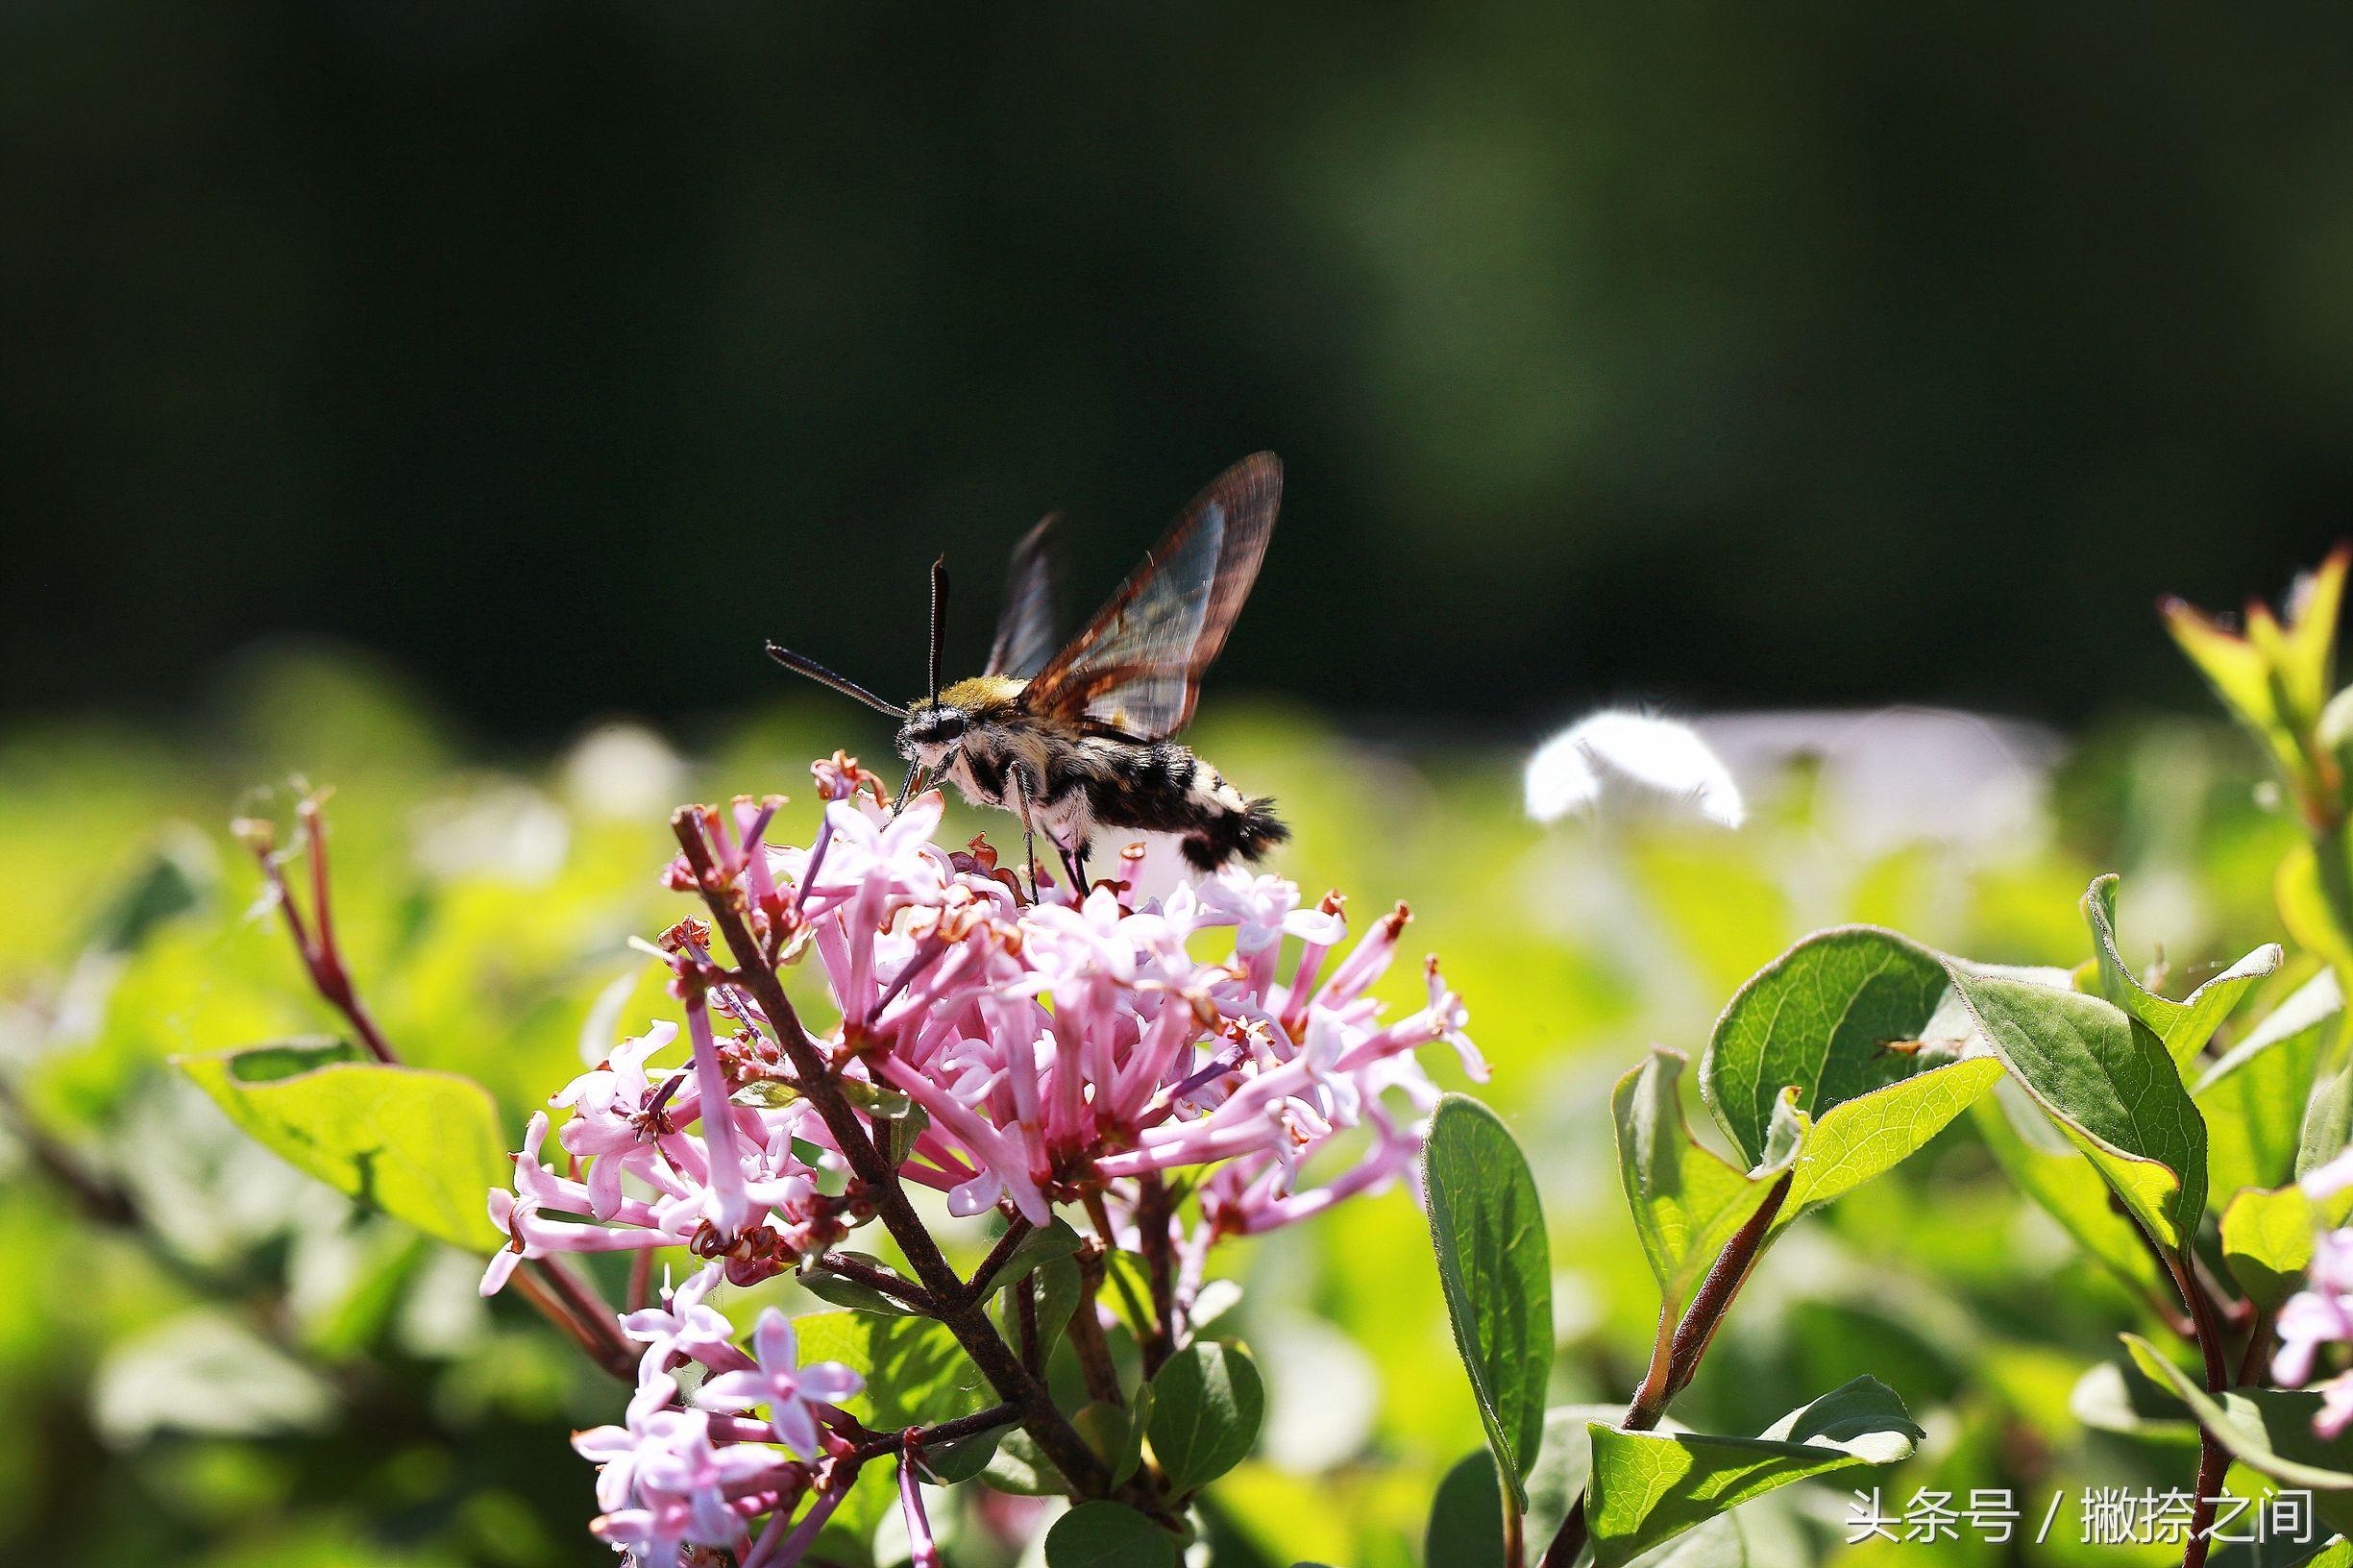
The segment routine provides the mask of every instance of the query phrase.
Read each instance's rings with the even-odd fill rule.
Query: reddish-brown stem
[[[1022,1278],[1014,1287],[1019,1355],[1022,1364],[1034,1377],[1042,1378],[1045,1370],[1042,1341],[1038,1321],[1036,1279],[1035,1274]]]
[[[636,1381],[638,1359],[636,1351],[619,1333],[615,1324],[609,1336],[594,1317],[585,1316],[566,1302],[540,1268],[549,1260],[539,1260],[519,1268],[510,1280],[533,1308],[569,1337],[601,1370],[625,1384]],[[601,1321],[612,1325],[609,1314]]]
[[[1619,1426],[1626,1431],[1654,1431],[1675,1394],[1687,1386],[1736,1296],[1753,1269],[1793,1183],[1787,1172],[1778,1179],[1756,1211],[1721,1251],[1670,1336],[1664,1313],[1647,1375]],[[1541,1560],[1542,1568],[1570,1568],[1586,1544],[1587,1526],[1581,1493],[1572,1506]]]
[[[994,1278],[1034,1228],[1030,1221],[1017,1214],[975,1270],[964,1294],[975,1303],[985,1300],[992,1290]]]
[[[846,1457],[858,1464],[897,1453],[911,1445],[919,1449],[950,1442],[1015,1423],[1020,1412],[1012,1403],[1001,1403],[979,1411],[928,1427],[910,1428],[894,1433],[870,1433],[859,1439]]]
[[[1148,1278],[1151,1300],[1150,1325],[1141,1344],[1142,1375],[1148,1379],[1157,1374],[1175,1350],[1174,1293],[1175,1269],[1169,1232],[1172,1211],[1165,1185],[1159,1172],[1147,1172],[1141,1179],[1137,1219]]]
[[[303,801],[297,811],[299,847],[310,856],[311,915],[306,920],[266,839],[251,845],[306,974],[317,993],[343,1017],[359,1041],[379,1063],[398,1066],[401,1059],[379,1029],[358,995],[339,951],[334,928],[325,814],[317,796]],[[532,1306],[577,1343],[601,1368],[625,1383],[635,1381],[638,1353],[622,1333],[612,1310],[552,1258],[531,1263],[541,1278],[534,1280],[519,1269],[516,1276]]]
[[[2162,1278],[2171,1281],[2187,1304],[2190,1292],[2184,1288],[2182,1277],[2170,1258],[2149,1234],[2137,1216],[2112,1191],[2108,1200],[2111,1211],[2127,1223]],[[2197,1343],[2197,1330],[2194,1312],[2177,1310],[2157,1295],[2151,1295],[2147,1302],[2169,1330],[2186,1343]]]
[[[2273,1320],[2270,1313],[2257,1309],[2232,1386],[2244,1386],[2256,1382],[2271,1342]]]
[[[1117,1406],[1124,1403],[1107,1342],[1102,1330],[1098,1308],[1099,1289],[1105,1273],[1104,1255],[1091,1245],[1080,1253],[1081,1297],[1067,1329],[1091,1398]]]
[[[602,1367],[626,1382],[636,1379],[640,1351],[623,1333],[616,1313],[606,1301],[578,1277],[559,1258],[550,1257],[534,1261],[531,1264],[558,1299],[587,1326],[597,1349],[593,1352]]]
[[[2203,1568],[2211,1548],[2211,1537],[2218,1500],[2228,1465],[2228,1456],[2205,1423],[2199,1423],[2200,1449],[2188,1543],[2183,1556],[2183,1568]],[[2196,1339],[2204,1363],[2207,1391],[2219,1394],[2230,1385],[2220,1321],[2211,1300],[2198,1286],[2192,1268],[2179,1258],[2172,1258],[2171,1273],[2194,1322]]]
[[[1792,1175],[1784,1174],[1769,1192],[1756,1212],[1725,1247],[1700,1286],[1675,1334],[1668,1397],[1687,1386],[1733,1301],[1753,1269],[1792,1185]],[[1630,1409],[1626,1430],[1650,1431],[1666,1409],[1663,1400],[1654,1409]]]
[[[1000,1396],[1019,1409],[1022,1424],[1067,1481],[1084,1496],[1100,1496],[1111,1486],[1107,1470],[975,1303],[963,1299],[964,1283],[946,1262],[858,1114],[844,1095],[824,1054],[801,1025],[775,969],[748,930],[741,907],[742,890],[719,876],[703,835],[700,812],[686,807],[673,816],[673,828],[716,930],[741,967],[743,982],[751,992],[797,1075],[797,1080],[938,1311],[938,1314]]]
[[[298,848],[310,857],[311,915],[306,921],[297,903],[277,856],[266,841],[254,843],[252,847],[314,990],[343,1017],[359,1042],[378,1062],[396,1066],[398,1058],[358,997],[339,950],[333,922],[325,817],[320,801],[315,797],[304,800],[298,808]]]

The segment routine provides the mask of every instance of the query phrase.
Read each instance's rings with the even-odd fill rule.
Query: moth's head
[[[910,704],[907,719],[898,733],[896,744],[901,757],[928,768],[937,768],[962,743],[970,726],[971,718],[965,708],[950,700],[923,698]]]

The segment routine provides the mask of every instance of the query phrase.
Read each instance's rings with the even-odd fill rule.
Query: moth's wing
[[[1248,456],[1213,481],[1096,616],[1032,679],[1025,698],[1033,711],[1075,718],[1083,715],[1141,738],[1158,739],[1182,727],[1193,714],[1200,675],[1216,657],[1257,576],[1280,503],[1283,467],[1271,453]]]
[[[1023,535],[1012,551],[1006,582],[1006,596],[986,673],[1025,678],[1036,674],[1054,651],[1051,554],[1051,535],[1057,518],[1050,514]]]

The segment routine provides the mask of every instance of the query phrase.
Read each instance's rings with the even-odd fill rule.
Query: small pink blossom
[[[902,1149],[898,1179],[944,1194],[951,1214],[1017,1213],[1040,1226],[1085,1201],[1119,1246],[1141,1246],[1140,1214],[1156,1213],[1179,1266],[1171,1307],[1181,1325],[1217,1242],[1296,1222],[1410,1172],[1439,1093],[1423,1054],[1444,1045],[1471,1077],[1484,1078],[1463,1005],[1430,959],[1409,1010],[1381,999],[1409,917],[1400,903],[1355,941],[1337,894],[1307,903],[1294,883],[1231,867],[1143,898],[1132,890],[1143,857],[1121,855],[1121,883],[1032,895],[982,842],[952,851],[936,842],[943,804],[935,792],[889,810],[878,781],[840,755],[813,769],[826,804],[809,845],[780,844],[776,799],[695,812],[704,851],[668,867],[669,887],[726,898],[771,963],[809,967],[810,1040],[781,1036],[698,919],[681,919],[660,941],[680,1019],[655,1022],[559,1090],[525,1131],[510,1188],[490,1194],[491,1218],[509,1242],[489,1262],[482,1289],[496,1292],[521,1262],[558,1253],[683,1248],[703,1262],[685,1282],[619,1323],[646,1350],[625,1423],[578,1433],[575,1446],[599,1467],[597,1534],[646,1568],[678,1564],[689,1551],[729,1550],[748,1568],[798,1561],[853,1478],[841,1406],[864,1385],[846,1365],[800,1362],[792,1323],[764,1310],[746,1351],[709,1297],[723,1284],[751,1285],[805,1264],[873,1216],[874,1203],[795,1077],[813,1047],[876,1139]],[[917,1562],[937,1559],[911,1467],[900,1481]],[[690,1362],[709,1375],[689,1397],[678,1386]],[[1172,1212],[1162,1196],[1173,1188],[1193,1194]]]
[[[763,1311],[753,1333],[753,1367],[716,1376],[704,1384],[698,1397],[713,1409],[735,1411],[766,1406],[770,1427],[777,1440],[796,1453],[808,1458],[818,1457],[820,1438],[813,1405],[836,1405],[855,1395],[864,1385],[863,1377],[839,1363],[821,1362],[801,1366],[797,1360],[797,1336],[789,1321],[772,1307]]]

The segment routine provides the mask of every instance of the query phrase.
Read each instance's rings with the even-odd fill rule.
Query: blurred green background
[[[2267,882],[2286,839],[2252,801],[2253,753],[2216,727],[2148,609],[2161,590],[2224,602],[2316,558],[2349,515],[2353,27],[2325,7],[2250,14],[1999,8],[1405,6],[793,10],[701,4],[30,4],[0,12],[0,503],[12,523],[0,633],[0,1074],[42,1126],[139,1195],[150,1232],[94,1228],[0,1139],[0,1561],[554,1565],[591,1560],[589,1474],[563,1440],[618,1405],[533,1318],[474,1298],[475,1262],[415,1245],[242,1145],[163,1059],[326,1027],[223,824],[331,784],[343,921],[366,994],[407,1055],[487,1080],[514,1126],[575,1069],[589,1006],[676,907],[652,884],[676,799],[804,790],[811,755],[885,749],[878,720],[801,690],[755,654],[775,634],[894,692],[920,681],[922,565],[944,548],[958,570],[954,649],[978,662],[1005,545],[1040,512],[1066,508],[1073,620],[1213,472],[1260,446],[1290,463],[1279,543],[1205,705],[1202,748],[1297,820],[1281,870],[1375,909],[1406,896],[1462,992],[1551,1205],[1563,1399],[1621,1399],[1638,1377],[1653,1299],[1607,1164],[1607,1087],[1654,1040],[1696,1053],[1730,989],[1805,929],[1867,918],[1989,961],[2074,963],[2087,950],[2073,902],[2095,870],[2124,870],[2126,933],[2192,975],[2277,935]],[[2184,1484],[2189,1442],[2086,1434],[2069,1397],[2133,1309],[2013,1199],[1965,1127],[1777,1248],[1679,1415],[1741,1432],[1863,1370],[1896,1383],[1931,1440],[1884,1488]],[[1439,1474],[1479,1441],[1411,1204],[1397,1193],[1240,1250],[1254,1288],[1242,1322],[1275,1387],[1265,1458],[1227,1483],[1218,1563],[1405,1568]],[[1517,810],[1522,744],[1599,699],[1703,710],[1939,701],[2056,723],[1978,747],[1732,743],[1753,816],[1736,836],[1638,815],[1539,830]],[[1757,1563],[1813,1561],[1839,1533],[1829,1487],[1746,1512]]]

